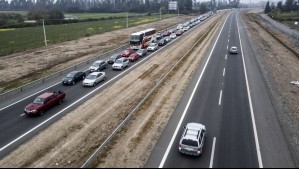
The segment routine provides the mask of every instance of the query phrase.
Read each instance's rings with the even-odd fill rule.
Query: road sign
[[[177,1],[169,1],[169,10],[177,10]]]

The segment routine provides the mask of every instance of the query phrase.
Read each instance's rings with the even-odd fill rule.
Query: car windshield
[[[118,55],[113,55],[112,54],[111,59],[115,59],[117,56]]]
[[[156,45],[152,43],[153,44],[148,45],[151,47],[154,47]]]
[[[98,62],[96,62],[91,65],[95,67],[96,67],[100,65],[100,63]]]
[[[74,72],[69,74],[65,77],[68,78],[73,78],[74,77],[76,73]]]
[[[184,145],[195,147],[198,147],[198,142],[194,140],[187,139],[183,139],[182,142],[183,146]]]
[[[35,104],[39,104],[40,105],[44,104],[45,99],[43,98],[36,98],[33,103]]]
[[[86,77],[86,79],[91,80],[96,79],[96,77],[97,75],[90,74],[90,75]]]
[[[116,60],[115,63],[122,63],[122,60]]]
[[[124,53],[125,54],[129,54],[129,50],[125,50]]]
[[[144,50],[141,49],[136,52],[138,53],[143,53]]]

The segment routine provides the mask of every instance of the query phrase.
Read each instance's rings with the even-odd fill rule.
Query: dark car
[[[176,35],[179,36],[180,36],[184,33],[183,32],[182,30],[178,30],[177,32],[176,30]]]
[[[85,72],[78,71],[74,71],[70,73],[64,78],[63,79],[62,81],[63,85],[73,85],[77,82],[85,79],[86,75]]]
[[[164,38],[166,42],[167,43],[171,41],[171,38],[168,36]]]
[[[132,53],[134,54],[131,54],[128,58],[130,62],[134,62],[139,59],[139,55],[136,53]]]
[[[171,33],[167,30],[162,34],[164,36],[162,37],[169,36],[170,36]]]
[[[136,53],[141,57],[145,56],[147,53],[147,49],[139,49]]]
[[[92,72],[98,72],[104,69],[107,69],[108,67],[108,63],[106,61],[102,60],[97,60],[99,61],[96,61],[90,66],[89,71]]]
[[[164,38],[162,39],[158,42],[158,44],[159,46],[163,46],[167,43],[165,38]]]
[[[115,54],[111,56],[108,61],[109,64],[113,64],[116,60],[122,57],[120,54]]]

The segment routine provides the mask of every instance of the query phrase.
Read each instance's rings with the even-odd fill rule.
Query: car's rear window
[[[182,142],[183,146],[184,145],[195,147],[198,147],[198,142],[193,140],[185,139],[183,139]]]

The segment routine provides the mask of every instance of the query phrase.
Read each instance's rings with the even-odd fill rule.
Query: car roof
[[[103,60],[99,60],[95,61],[95,63],[100,63],[105,61]]]
[[[186,128],[193,130],[200,130],[205,129],[205,126],[199,123],[188,123],[186,126]]]
[[[195,140],[197,140],[197,138],[200,133],[204,128],[205,131],[205,126],[201,124],[197,123],[188,123],[186,126],[186,130],[187,130],[184,136],[184,139]]]
[[[89,74],[90,75],[97,75],[104,72],[94,72]]]
[[[42,99],[47,98],[51,96],[55,94],[54,93],[48,92],[45,93],[37,97],[40,98],[44,98]]]

